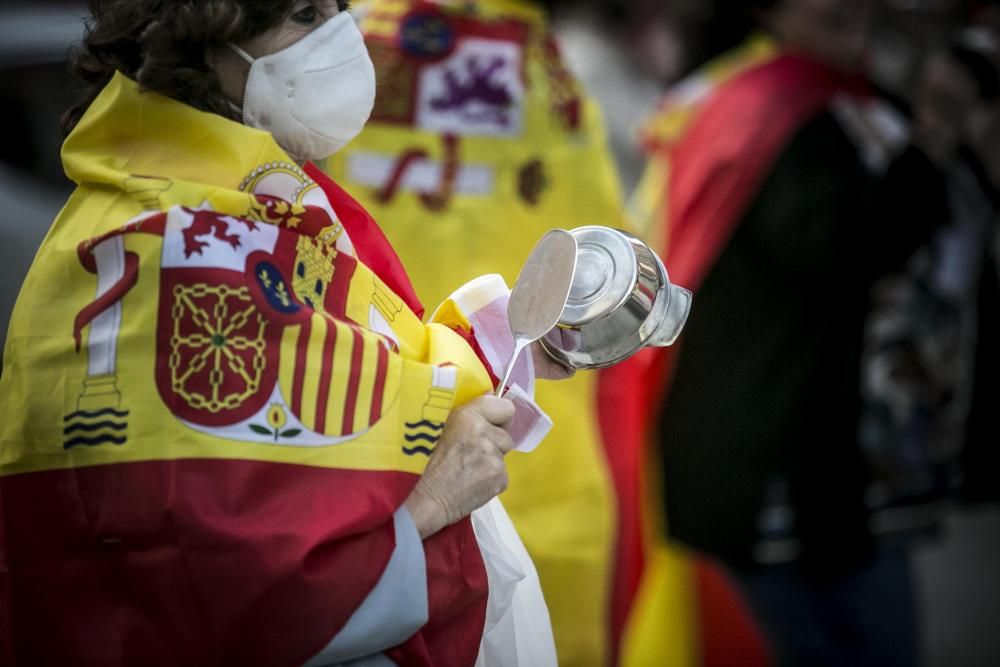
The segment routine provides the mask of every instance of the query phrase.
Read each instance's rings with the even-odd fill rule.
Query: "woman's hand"
[[[446,424],[440,439],[421,478],[405,503],[422,539],[429,536],[469,515],[506,489],[508,480],[504,457],[513,447],[511,437],[504,429],[514,417],[514,405],[510,400],[484,395],[453,411]]]
[[[561,380],[570,378],[575,374],[575,370],[567,367],[561,364],[551,357],[544,349],[539,341],[537,341],[531,344],[530,349],[533,356],[535,372],[536,377],[540,379],[555,380]]]

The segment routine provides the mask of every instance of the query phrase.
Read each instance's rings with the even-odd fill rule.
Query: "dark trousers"
[[[840,577],[822,580],[807,576],[794,564],[766,566],[751,572],[734,572],[735,577],[768,637],[781,667],[915,667],[918,663],[918,632],[909,557],[903,548],[881,553],[864,569]]]

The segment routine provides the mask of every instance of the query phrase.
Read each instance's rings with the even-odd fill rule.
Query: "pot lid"
[[[567,303],[559,323],[566,326],[579,326],[595,320],[615,310],[625,302],[635,287],[638,267],[635,252],[627,238],[619,231],[605,227],[589,226],[575,229],[570,232],[576,239],[578,247],[576,272]]]

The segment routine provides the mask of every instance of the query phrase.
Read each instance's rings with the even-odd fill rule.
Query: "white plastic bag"
[[[472,523],[485,564],[489,581],[489,595],[485,628],[475,667],[557,667],[557,659],[549,615],[536,570],[500,500],[495,498],[486,505],[472,513]]]

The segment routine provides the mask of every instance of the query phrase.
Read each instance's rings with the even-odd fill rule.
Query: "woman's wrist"
[[[406,500],[404,506],[408,512],[422,540],[427,538],[438,532],[447,525],[444,511],[438,501],[424,493],[419,484]]]

